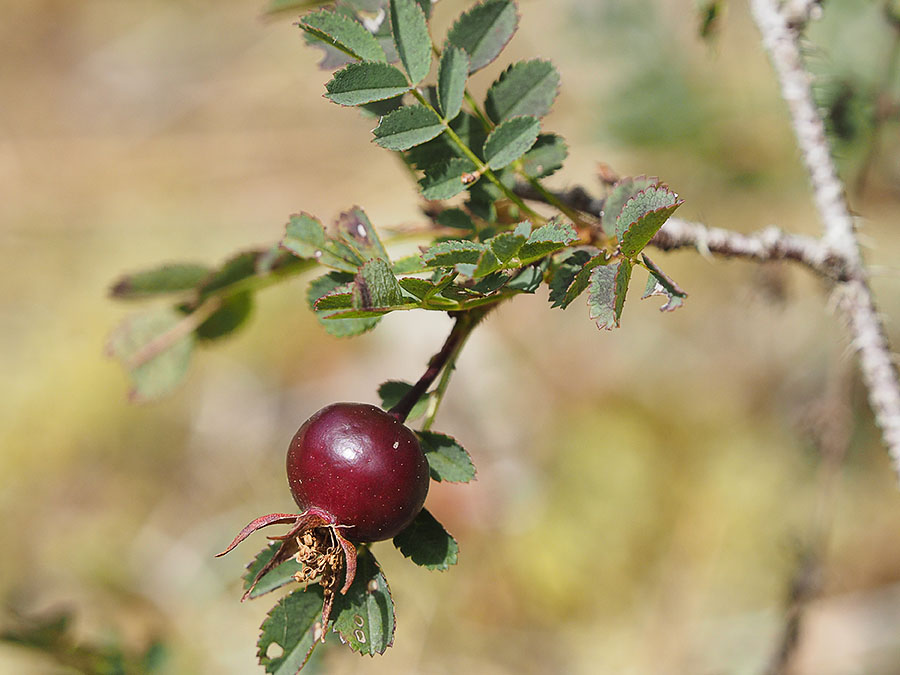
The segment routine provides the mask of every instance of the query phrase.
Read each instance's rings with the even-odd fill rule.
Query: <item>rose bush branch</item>
[[[847,320],[854,347],[859,355],[860,366],[876,421],[881,430],[896,472],[900,475],[900,382],[881,319],[878,315],[866,276],[844,187],[831,155],[823,120],[814,103],[811,86],[811,76],[803,61],[798,32],[774,0],[751,0],[751,9],[778,77],[783,97],[788,106],[795,135],[812,185],[815,203],[824,227],[824,243],[841,252],[853,272],[852,279],[836,287],[840,307]]]

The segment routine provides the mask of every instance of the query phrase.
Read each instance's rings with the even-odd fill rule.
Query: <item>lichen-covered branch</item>
[[[862,374],[868,390],[870,404],[898,474],[900,474],[900,383],[881,321],[877,313],[870,288],[867,283],[843,183],[838,176],[825,133],[824,123],[814,103],[811,87],[811,76],[803,61],[797,30],[774,0],[750,0],[751,9],[779,79],[782,95],[789,107],[793,127],[804,162],[809,173],[815,200],[825,231],[824,242],[841,253],[856,272],[852,279],[835,289],[840,295],[840,306],[848,320],[853,344],[859,355]]]
[[[799,42],[799,35],[775,0],[751,0],[750,5],[765,47],[769,54],[779,80],[782,95],[789,108],[793,129],[812,185],[815,203],[823,223],[825,234],[824,240],[834,248],[841,251],[852,265],[860,265],[861,261],[852,218],[846,199],[844,184],[838,176],[827,139],[825,125],[814,102],[811,87],[811,76],[803,60]]]
[[[821,240],[811,237],[786,233],[774,226],[752,234],[744,234],[719,228],[710,228],[700,224],[673,218],[669,220],[651,241],[651,245],[663,250],[671,250],[681,248],[693,248],[702,253],[711,253],[727,257],[747,258],[760,262],[791,260],[805,265],[821,275],[837,281],[849,281],[857,270],[850,266],[842,254],[826,246]]]

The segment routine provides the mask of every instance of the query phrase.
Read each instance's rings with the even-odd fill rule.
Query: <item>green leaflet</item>
[[[447,35],[448,42],[466,51],[470,58],[469,72],[475,72],[492,62],[499,54],[512,37],[518,27],[518,16],[515,3],[510,0],[484,0],[461,15],[453,25]]]
[[[398,151],[406,150],[429,141],[442,133],[445,127],[438,115],[431,110],[421,105],[411,105],[402,107],[384,116],[374,131],[376,144],[387,149]]]
[[[631,259],[643,249],[670,216],[683,202],[676,194],[663,185],[656,185],[639,192],[625,203],[616,221],[616,231],[622,253]]]
[[[129,396],[132,401],[143,402],[157,400],[170,393],[181,383],[187,372],[195,342],[194,332],[179,334],[177,328],[186,317],[176,309],[166,307],[131,316],[121,323],[110,335],[107,344],[107,353],[119,360],[128,371],[132,382],[132,389]]]
[[[629,260],[624,259],[616,263],[596,267],[591,274],[588,301],[590,316],[600,329],[610,330],[618,328],[632,271],[632,265]]]
[[[378,394],[381,400],[381,407],[385,410],[389,410],[394,406],[412,389],[413,385],[407,382],[396,380],[390,380],[381,384],[378,389]],[[422,417],[425,413],[431,396],[427,394],[421,397],[415,404],[412,409],[407,418],[408,421],[414,421]]]
[[[351,210],[341,213],[336,222],[335,227],[338,238],[352,249],[360,257],[365,260],[376,258],[389,259],[387,252],[376,231],[364,211],[358,207],[353,207]]]
[[[187,263],[176,263],[163,265],[152,269],[123,276],[110,288],[110,296],[117,299],[143,299],[161,295],[181,292],[193,289],[211,273],[211,269],[207,266]]]
[[[551,62],[536,59],[516,63],[508,67],[492,85],[488,91],[485,102],[485,110],[495,124],[520,115],[527,115],[540,118],[548,113],[558,93],[559,83],[559,74]]]
[[[556,218],[545,225],[534,230],[530,235],[517,254],[521,264],[527,264],[533,262],[565,247],[578,239],[578,235],[572,226]]]
[[[568,155],[568,147],[565,141],[559,135],[552,134],[540,134],[532,147],[521,159],[521,168],[525,174],[538,178],[550,176],[563,166],[564,162]]]
[[[394,609],[389,587],[377,561],[368,548],[361,548],[359,552],[355,579],[346,595],[336,594],[333,612],[333,630],[339,634],[342,641],[355,651],[367,655],[382,654],[393,642],[395,623]]]
[[[195,332],[197,337],[202,340],[215,340],[229,335],[245,324],[252,312],[254,304],[254,295],[248,291],[243,291],[226,296],[222,301],[222,306],[218,309],[208,318],[198,326]],[[192,308],[186,308],[189,314]]]
[[[389,9],[392,33],[397,52],[413,85],[417,84],[429,73],[432,56],[432,47],[425,16],[423,10],[415,0],[390,0]]]
[[[311,35],[361,61],[379,62],[386,63],[387,59],[385,54],[377,39],[360,23],[345,15],[326,10],[321,10],[305,15],[298,23],[299,27]]]
[[[416,564],[432,570],[444,571],[458,562],[458,543],[433,516],[424,508],[411,524],[396,536],[393,540],[394,546],[400,550],[402,554]]]
[[[424,178],[420,182],[423,196],[427,199],[432,200],[448,199],[465,190],[468,184],[463,177],[476,169],[469,160],[464,158],[453,158],[426,170]]]
[[[316,622],[321,619],[324,598],[321,587],[315,584],[307,589],[299,589],[288,595],[278,602],[269,613],[261,626],[261,633],[257,643],[259,661],[267,673],[275,675],[295,675],[305,664],[318,642],[315,627]],[[277,656],[269,657],[272,643],[281,647],[281,653]]]
[[[360,310],[383,309],[402,305],[406,302],[401,289],[388,263],[381,259],[376,258],[369,261],[359,268],[354,280],[353,295],[353,308]]]
[[[673,311],[683,305],[684,299],[688,297],[687,293],[661,270],[648,256],[642,254],[642,258],[650,272],[645,290],[642,299],[659,295],[667,298],[666,303],[660,307],[660,311],[667,312]]]
[[[540,121],[527,115],[510,119],[497,126],[488,137],[484,145],[484,158],[490,169],[501,169],[519,158],[533,146],[537,139],[540,129]]]
[[[608,264],[610,260],[605,252],[600,252],[593,256],[585,250],[574,251],[570,258],[563,262],[552,280],[550,297],[553,307],[567,308],[590,284],[594,268]]]
[[[657,177],[638,176],[636,177],[625,177],[616,182],[604,203],[601,224],[603,230],[607,236],[617,238],[616,221],[625,203],[633,196],[642,190],[660,184]]]
[[[326,98],[341,105],[354,106],[395,97],[406,92],[411,88],[404,74],[393,66],[383,63],[363,62],[350,64],[335,73],[332,79],[326,85]]]
[[[423,253],[423,259],[429,267],[452,267],[458,264],[476,264],[484,248],[483,244],[467,240],[452,240],[439,243],[432,246]]]
[[[443,210],[437,217],[437,223],[444,227],[473,232],[475,231],[475,226],[470,216],[464,210],[457,208],[452,208]]]
[[[441,58],[438,74],[437,98],[441,112],[446,121],[450,121],[458,115],[461,109],[469,68],[469,58],[465,51],[449,43],[444,48]]]
[[[292,558],[282,563],[264,575],[250,594],[248,598],[253,599],[284,586],[294,581],[294,574],[302,569],[302,565]],[[259,552],[251,563],[247,566],[247,570],[243,576],[243,590],[247,591],[250,587],[257,574],[272,558],[280,546],[280,541],[269,544]]]
[[[331,294],[343,292],[351,297],[350,303],[352,307],[351,289],[354,278],[352,274],[337,272],[329,272],[311,282],[307,293],[307,299],[310,306],[315,312],[316,318],[329,334],[338,337],[349,337],[364,333],[375,327],[379,321],[378,317],[330,319],[339,310],[318,310],[317,305],[319,300]]]
[[[467,482],[475,479],[476,471],[469,455],[454,438],[446,435],[428,431],[417,431],[422,450],[425,454],[429,464],[432,479],[441,482]]]

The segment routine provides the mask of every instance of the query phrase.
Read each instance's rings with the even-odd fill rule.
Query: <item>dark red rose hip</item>
[[[295,434],[287,452],[287,472],[290,491],[303,513],[274,513],[259,517],[242,529],[220,556],[229,552],[254,532],[269,525],[291,525],[287,533],[269,538],[281,542],[267,562],[258,570],[244,594],[245,599],[250,596],[260,579],[280,564],[292,558],[301,563],[303,568],[293,576],[303,584],[318,582],[323,590],[322,627],[328,624],[336,592],[347,594],[355,578],[357,558],[356,544],[392,538],[409,525],[421,511],[428,491],[430,478],[428,463],[415,434],[393,415],[372,405],[357,403],[336,403],[321,409],[306,421]]]
[[[340,526],[341,534],[353,542],[377,541],[392,538],[412,522],[423,506],[429,487],[428,463],[414,433],[393,416],[375,406],[359,403],[336,403],[321,409],[302,425],[295,435],[287,453],[287,472],[290,489],[298,505],[304,510],[314,508],[325,513],[333,525]]]

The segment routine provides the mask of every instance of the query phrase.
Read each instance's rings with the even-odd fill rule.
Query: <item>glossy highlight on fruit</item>
[[[343,536],[354,542],[369,542],[392,538],[410,524],[422,509],[429,486],[428,464],[415,434],[392,415],[372,405],[360,403],[335,403],[320,410],[307,420],[296,433],[287,453],[287,471],[290,490],[301,510],[315,509],[333,525],[339,527]]]

